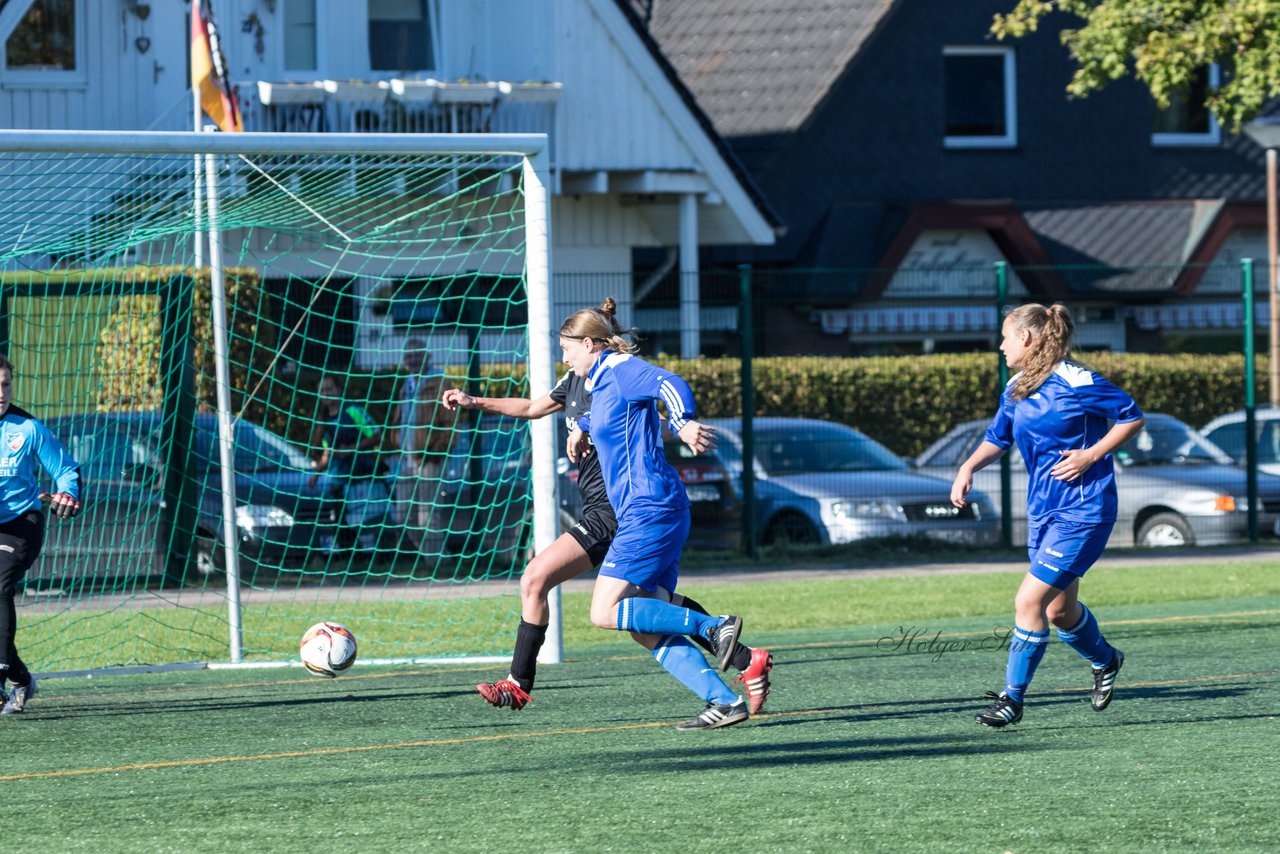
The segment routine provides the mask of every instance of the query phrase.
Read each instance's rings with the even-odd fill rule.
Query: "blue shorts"
[[[670,592],[674,592],[678,580],[679,560],[691,527],[690,511],[687,507],[677,510],[656,510],[632,514],[622,521],[605,557],[598,574],[604,576],[622,579],[649,593],[654,593],[659,586]]]
[[[1028,553],[1030,560],[1029,572],[1039,580],[1057,589],[1064,589],[1087,572],[1102,554],[1115,523],[1089,523],[1051,520],[1040,524],[1028,524]]]

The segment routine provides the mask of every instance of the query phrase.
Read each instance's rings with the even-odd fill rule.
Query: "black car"
[[[741,536],[741,498],[735,482],[723,460],[714,453],[695,455],[691,449],[666,431],[664,445],[665,456],[679,474],[690,502],[691,528],[687,546],[694,549],[735,549],[739,547]],[[582,501],[577,485],[578,469],[564,457],[559,457],[557,469],[560,476],[560,527],[567,530],[582,514]]]
[[[41,558],[28,576],[32,579],[99,579],[184,574],[189,577],[214,572],[223,562],[222,492],[215,414],[197,414],[186,460],[176,460],[172,441],[166,445],[159,412],[88,414],[50,419],[45,423],[81,465],[85,511],[75,522],[50,525]],[[257,569],[301,565],[326,535],[332,534],[337,517],[334,502],[326,498],[331,483],[323,476],[316,478],[310,459],[297,446],[262,426],[241,420],[236,422],[234,435],[235,527],[244,578]],[[174,483],[171,466],[186,475]],[[172,503],[164,501],[167,486]]]

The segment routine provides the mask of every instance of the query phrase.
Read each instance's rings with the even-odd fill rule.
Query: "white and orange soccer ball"
[[[352,666],[357,656],[357,644],[355,636],[346,626],[327,621],[312,625],[301,638],[300,657],[307,670],[316,675],[331,678]]]

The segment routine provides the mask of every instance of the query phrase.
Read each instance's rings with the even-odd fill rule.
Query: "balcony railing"
[[[245,130],[258,132],[403,133],[546,133],[551,139],[549,145],[553,168],[557,157],[554,137],[555,109],[563,87],[561,83],[455,82],[397,79],[385,81],[243,82],[236,84]],[[182,100],[151,124],[152,130],[183,130],[191,128],[190,100]]]

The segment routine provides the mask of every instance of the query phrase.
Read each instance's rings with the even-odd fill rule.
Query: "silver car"
[[[1114,453],[1119,517],[1108,545],[1149,547],[1223,544],[1247,538],[1247,491],[1244,471],[1233,465],[1230,457],[1186,424],[1169,415],[1147,414],[1144,429]],[[970,421],[952,429],[917,458],[917,470],[953,480],[960,465],[981,443],[989,421]],[[1026,499],[1029,477],[1015,445],[1011,450],[1013,531],[1015,544],[1026,542]],[[1259,475],[1258,491],[1261,502],[1258,530],[1266,535],[1273,531],[1280,508],[1280,477]],[[995,462],[974,475],[974,485],[996,498],[1000,493],[1000,465]]]
[[[991,501],[978,490],[963,511],[950,504],[950,481],[916,473],[886,448],[850,426],[810,419],[758,417],[754,420],[756,523],[757,534],[765,544],[781,541],[842,544],[868,538],[922,536],[953,542],[991,544],[998,541],[998,523]],[[739,419],[708,419],[720,435],[716,453],[728,468],[736,494],[740,496],[743,458]]]
[[[1255,410],[1258,471],[1272,475],[1280,475],[1280,408],[1260,407]],[[1200,433],[1229,455],[1239,466],[1246,462],[1245,432],[1245,412],[1241,410],[1216,417],[1201,429]]]

